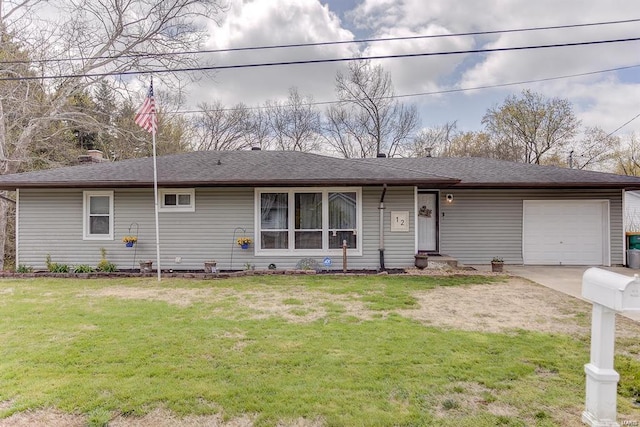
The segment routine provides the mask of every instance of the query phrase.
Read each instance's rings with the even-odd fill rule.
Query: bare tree
[[[366,153],[359,150],[362,146],[349,127],[349,111],[345,108],[335,105],[331,105],[327,110],[323,130],[323,136],[330,147],[338,154],[346,158],[357,158],[366,157]]]
[[[243,136],[245,146],[257,147],[263,149],[268,149],[272,139],[267,111],[261,108],[250,110],[249,120],[247,124],[247,129]]]
[[[622,141],[618,149],[614,151],[612,156],[614,163],[615,161],[614,172],[617,173],[632,176],[640,176],[640,138],[634,133],[629,135],[628,140]]]
[[[495,158],[500,159],[500,153],[492,144],[490,140],[489,135],[484,132],[477,132],[469,131],[457,133],[452,137],[451,143],[446,153],[447,156],[454,157],[476,157]]]
[[[224,108],[221,102],[217,101],[212,104],[203,103],[198,107],[203,111],[193,120],[193,126],[196,140],[194,145],[197,150],[235,150],[244,148],[249,146],[249,141],[246,140],[245,135],[250,130],[251,114],[248,108],[243,104],[239,104],[229,109]]]
[[[596,169],[610,161],[620,145],[620,138],[609,134],[600,128],[596,127],[589,127],[584,130],[583,136],[579,141],[576,147],[570,151],[568,158],[568,165],[570,168],[583,169]]]
[[[351,61],[347,74],[338,71],[336,78],[336,91],[340,104],[329,109],[327,115],[329,119],[326,127],[331,129],[327,134],[332,147],[346,156],[374,157],[380,153],[391,155],[397,154],[408,140],[418,124],[417,110],[415,106],[407,106],[398,102],[394,97],[394,91],[390,75],[380,65],[374,66],[368,60]],[[344,136],[345,131],[349,137]]]
[[[37,12],[38,0],[0,0],[0,38],[3,57],[7,54],[4,40],[11,34],[22,37],[15,42],[28,53],[30,62],[26,67],[27,71],[14,67],[10,70],[3,70],[2,75],[17,79],[16,90],[0,93],[0,174],[17,172],[29,155],[29,148],[32,142],[40,138],[53,123],[62,123],[69,126],[88,121],[98,123],[95,117],[67,108],[70,99],[102,79],[97,74],[171,69],[179,64],[195,64],[195,57],[182,54],[199,46],[205,35],[204,17],[215,17],[222,12],[220,0],[136,0],[124,2],[120,0],[62,0],[58,2],[47,2],[47,8],[57,7],[56,22],[47,22],[43,19],[32,22],[25,20]],[[0,248],[4,247],[7,210],[5,205],[0,206]],[[9,117],[14,117],[21,126],[8,129]],[[43,79],[33,80],[33,69],[38,69],[42,74]],[[28,102],[14,102],[28,93]],[[35,88],[40,92],[41,96],[32,96]],[[4,258],[0,252],[0,269]],[[56,77],[52,81],[43,77]],[[27,27],[34,31],[24,31]],[[16,55],[6,58],[14,59]]]
[[[321,128],[320,112],[313,105],[313,99],[309,96],[303,97],[299,93],[296,87],[290,89],[288,99],[284,102],[274,102],[270,101],[266,103],[266,112],[271,133],[274,142],[279,150],[308,151],[313,151],[319,147]]]
[[[573,111],[572,106],[568,100],[558,98],[546,99],[541,95],[524,89],[520,97],[511,96],[506,99],[502,106],[489,109],[481,121],[497,145],[498,151],[505,154],[508,160],[539,164],[546,153],[557,151],[565,147],[572,139],[578,130],[580,124]]]
[[[407,154],[413,157],[444,156],[450,156],[449,152],[451,147],[452,139],[457,134],[457,122],[453,121],[437,126],[429,128],[423,128],[416,134],[408,148]]]

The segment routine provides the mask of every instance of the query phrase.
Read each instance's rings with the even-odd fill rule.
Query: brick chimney
[[[103,157],[103,152],[99,150],[88,150],[86,154],[78,156],[78,164],[93,163],[99,163],[109,161]]]
[[[92,159],[95,159],[93,161],[99,162],[103,161],[103,153],[102,151],[93,149],[94,150],[88,150],[87,153]]]

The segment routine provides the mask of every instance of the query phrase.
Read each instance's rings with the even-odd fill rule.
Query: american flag
[[[155,103],[153,91],[153,82],[151,79],[149,90],[144,102],[141,106],[136,113],[135,118],[135,123],[147,131],[151,133],[155,133],[157,129],[157,123],[156,116]]]

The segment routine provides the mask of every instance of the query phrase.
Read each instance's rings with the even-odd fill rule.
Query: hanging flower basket
[[[138,240],[136,236],[127,235],[123,237],[122,240],[125,244],[126,247],[133,247],[134,245],[137,241]]]
[[[249,245],[252,243],[252,239],[248,237],[239,237],[236,241],[237,244],[244,250],[248,249]]]

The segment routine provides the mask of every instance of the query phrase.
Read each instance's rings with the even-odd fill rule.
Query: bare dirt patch
[[[432,326],[472,331],[499,332],[522,329],[548,333],[561,333],[571,335],[588,335],[590,330],[590,304],[518,277],[511,277],[501,283],[485,284],[455,287],[443,287],[413,292],[413,296],[418,300],[418,307],[394,311],[399,314]],[[358,294],[336,295],[314,290],[283,288],[241,292],[228,289],[199,289],[146,287],[142,288],[114,286],[94,292],[80,294],[81,297],[109,297],[127,299],[161,301],[185,308],[196,303],[219,303],[232,298],[234,307],[252,319],[261,319],[276,316],[291,322],[311,322],[327,317],[327,305],[342,306],[345,315],[364,320],[387,315],[390,313],[371,310]],[[630,337],[640,335],[640,325],[626,319],[618,319],[618,333],[619,337]]]
[[[156,409],[141,417],[133,417],[117,416],[108,422],[109,427],[252,427],[256,417],[247,415],[226,420],[219,414],[212,415],[190,416],[181,417],[166,409]],[[44,410],[28,411],[16,414],[0,420],[0,427],[83,427],[88,425],[86,416],[67,414],[54,409]],[[320,427],[326,424],[319,418],[309,420],[304,418],[298,418],[294,420],[278,422],[277,427]]]
[[[181,427],[185,426],[194,427],[248,427],[253,426],[255,418],[247,415],[226,421],[221,414],[202,416],[192,416],[180,417],[168,410],[164,409],[156,409],[142,417],[125,417],[119,416],[109,422],[109,427],[147,427],[151,426],[158,427]]]
[[[489,285],[476,285],[461,287],[444,287],[422,292],[414,293],[420,304],[420,308],[415,310],[405,310],[402,314],[434,326],[473,331],[496,332],[519,329],[533,330],[541,332],[562,333],[571,335],[588,333],[589,326],[577,313],[584,313],[585,307],[580,301],[520,278],[510,278],[507,282]]]
[[[78,415],[65,413],[55,409],[40,409],[42,410],[21,412],[0,420],[0,427],[45,427],[49,426],[72,427],[83,427],[87,425],[86,417]]]

